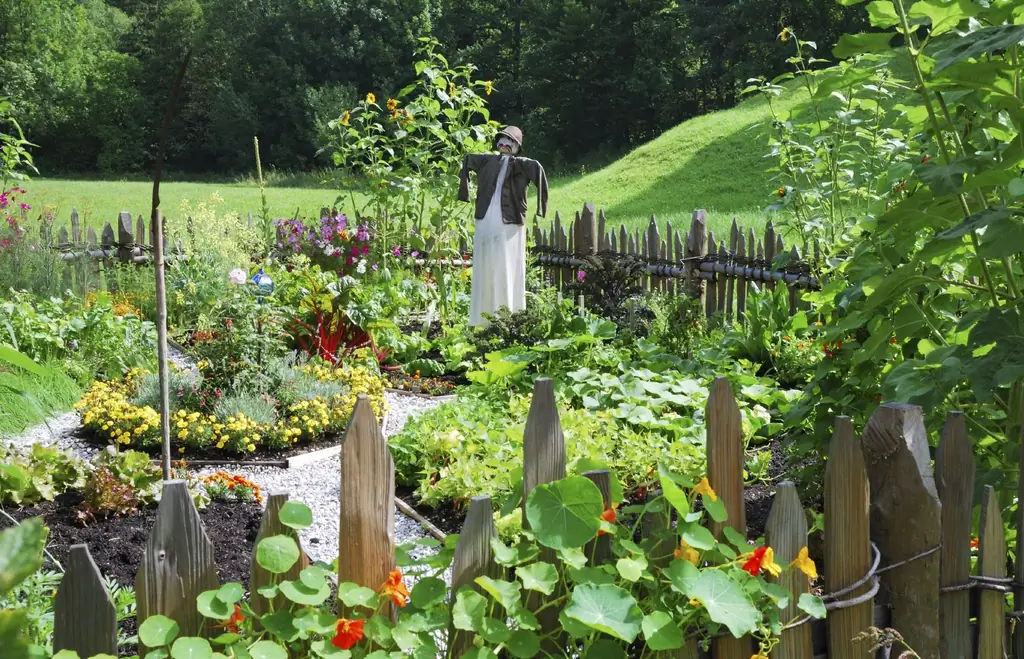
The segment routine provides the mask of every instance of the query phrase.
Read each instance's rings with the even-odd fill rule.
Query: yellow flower
[[[697,608],[701,606],[701,604],[700,600],[696,599],[692,599],[690,600],[689,601],[689,605],[693,607]]]
[[[350,120],[351,116],[349,111],[347,110],[343,112],[340,121],[341,125],[346,126],[350,125]]]
[[[710,485],[706,476],[697,485],[694,490],[694,493],[707,497],[712,501],[717,501],[718,497]]]
[[[674,554],[676,558],[685,560],[696,566],[699,558],[699,554],[696,550],[689,546],[687,542],[681,539],[680,543],[680,547],[675,550]]]
[[[394,111],[397,107],[398,102],[395,98],[391,98],[387,100],[386,106],[389,111]]]
[[[774,560],[774,550],[770,547],[768,547],[765,552],[762,561],[761,568],[773,576],[778,577],[781,573],[781,567]]]
[[[754,655],[753,656],[752,654],[751,659],[768,659],[768,657],[759,653]]]
[[[790,563],[790,567],[795,567],[802,571],[809,579],[816,579],[817,575],[816,566],[812,559],[809,558],[807,547],[803,547],[799,552],[797,557]]]
[[[491,81],[486,81],[484,84],[484,89],[486,94],[489,95],[493,92],[493,82]]]
[[[779,35],[779,39],[784,42],[789,40],[792,35],[792,33],[788,27],[784,27]]]
[[[375,96],[372,92],[367,94],[366,99],[366,103],[369,104],[375,104],[376,102],[376,98]]]
[[[177,436],[179,439],[183,439],[188,437],[188,431],[186,430],[180,430]]]
[[[254,452],[256,448],[254,444],[251,443],[247,445],[247,448],[249,452]]]

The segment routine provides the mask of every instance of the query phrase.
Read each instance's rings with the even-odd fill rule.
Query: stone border
[[[397,395],[401,395],[442,402],[447,402],[456,398],[455,394],[434,395],[412,392],[404,390],[387,387],[383,391]]]

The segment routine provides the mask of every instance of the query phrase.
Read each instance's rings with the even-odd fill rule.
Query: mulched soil
[[[36,506],[8,512],[18,521],[31,517],[42,516],[49,530],[47,549],[62,564],[67,560],[70,546],[77,544],[87,544],[100,573],[125,585],[133,586],[147,540],[156,518],[157,507],[144,508],[134,515],[97,521],[85,527],[78,525],[74,510],[81,501],[79,494],[70,493],[59,496],[54,502],[43,502]],[[208,536],[214,547],[214,557],[221,583],[232,581],[248,585],[251,555],[262,515],[262,506],[258,504],[212,502],[205,508],[198,512]],[[10,525],[8,521],[0,519],[0,526]]]
[[[442,506],[434,508],[421,504],[414,496],[415,487],[397,485],[396,490],[396,497],[401,499],[444,533],[449,534],[460,534],[466,515],[466,510],[448,506]]]

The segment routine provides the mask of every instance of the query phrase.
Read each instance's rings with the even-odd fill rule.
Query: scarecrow
[[[547,207],[548,185],[544,169],[539,162],[519,155],[522,148],[522,131],[514,126],[509,126],[496,135],[494,147],[498,153],[469,154],[465,156],[460,177],[459,201],[469,202],[469,172],[477,173],[478,186],[475,210],[476,222],[473,247],[472,284],[470,311],[470,326],[477,327],[485,325],[484,314],[491,314],[504,307],[514,312],[525,308],[526,237],[527,189],[531,181],[538,189],[538,216],[545,217]]]

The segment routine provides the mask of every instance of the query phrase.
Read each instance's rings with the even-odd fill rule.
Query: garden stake
[[[163,218],[159,209],[155,209],[151,233],[153,245],[156,286],[158,368],[161,414],[162,469],[164,481],[171,480],[170,458],[171,454],[170,445],[169,386],[167,328],[166,293],[164,273],[163,233]]]

